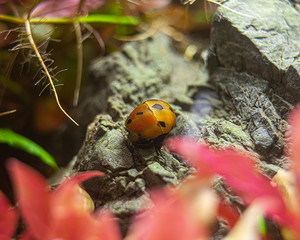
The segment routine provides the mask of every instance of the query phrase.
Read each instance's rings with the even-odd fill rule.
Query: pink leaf
[[[67,180],[58,187],[56,191],[52,193],[51,200],[51,204],[52,234],[51,238],[60,238],[73,240],[80,239],[86,239],[90,238],[95,239],[99,239],[99,231],[100,223],[93,218],[89,209],[84,206],[86,196],[80,193],[78,183],[93,177],[103,176],[104,174],[100,172],[96,171],[92,171],[79,174]]]
[[[277,216],[281,222],[287,222],[290,217],[287,212],[285,204],[278,188],[272,186],[268,178],[256,171],[253,159],[245,154],[241,154],[229,149],[225,150],[213,150],[206,146],[201,145],[194,140],[182,138],[168,140],[166,144],[169,149],[177,153],[192,164],[198,169],[198,174],[202,174],[207,175],[216,173],[224,177],[225,181],[230,185],[236,193],[240,195],[245,202],[249,204],[258,198],[268,198],[272,202],[266,210],[267,214],[272,217]]]
[[[209,164],[206,163],[203,158],[202,155],[206,154],[207,150],[206,147],[199,144],[195,141],[191,139],[185,138],[171,138],[173,139],[168,139],[165,143],[168,149],[179,154],[181,157],[192,165],[197,168],[197,172],[200,178],[208,178],[216,174]]]
[[[54,212],[60,215],[56,216],[53,216],[52,221],[53,219],[52,226],[52,231],[48,239],[57,239],[72,240],[91,239],[100,240],[99,235],[99,231],[100,223],[93,218],[89,212],[84,213],[80,211],[73,211],[70,208],[69,211],[63,211],[63,214],[56,211]]]
[[[47,0],[38,4],[33,10],[31,14],[31,18],[38,17],[49,18],[53,17],[58,18],[67,17],[67,18],[79,16],[86,15],[91,11],[99,7],[104,4],[104,0],[64,0],[59,1],[55,0]],[[82,1],[82,5],[80,7],[80,5]]]
[[[130,230],[128,239],[151,240],[166,240],[164,239],[181,240],[183,239],[188,240],[192,240],[197,239],[201,236],[199,230],[200,226],[196,226],[193,220],[194,218],[190,216],[188,211],[182,201],[174,194],[168,191],[160,190],[152,192],[151,196],[154,206],[148,210],[136,216],[133,223],[131,230]],[[202,233],[202,238],[204,234],[206,234]]]
[[[47,188],[47,183],[43,176],[31,168],[26,165],[15,159],[12,158],[8,160],[7,165],[13,184],[16,197],[20,205],[21,212],[25,221],[27,225],[32,231],[36,238],[41,239],[49,234],[50,230],[49,214],[50,202],[50,194]]]
[[[142,0],[144,1],[139,1],[135,3],[131,4],[135,6],[135,8],[141,11],[149,11],[157,9],[161,9],[167,7],[173,1],[169,0]]]
[[[290,149],[289,156],[292,162],[292,170],[296,176],[296,178],[299,188],[300,186],[300,106],[293,111],[291,112],[289,116],[290,131],[289,137],[290,137],[289,141],[289,145]]]
[[[106,209],[101,209],[97,214],[95,217],[97,217],[97,218],[100,223],[99,232],[99,239],[112,240],[122,240],[121,235],[117,221],[113,214],[108,210]]]
[[[65,181],[56,189],[55,194],[61,193],[59,192],[61,191],[65,191],[65,189],[69,189],[82,182],[88,179],[95,177],[101,177],[105,175],[105,174],[99,171],[90,171],[88,172],[80,173],[70,178]]]
[[[24,231],[18,239],[19,240],[36,240],[33,236],[32,232],[31,231],[27,229],[27,230]]]
[[[51,198],[51,202],[53,206],[52,209],[52,214],[54,218],[58,218],[68,214],[69,211],[76,212],[80,215],[81,214],[87,214],[87,210],[85,204],[89,204],[87,203],[92,200],[87,196],[83,194],[83,190],[81,193],[78,184],[90,178],[104,176],[104,173],[97,171],[91,171],[79,174],[78,174],[62,183],[52,194]]]
[[[0,239],[3,240],[7,240],[11,239],[15,231],[17,223],[18,217],[17,211],[11,206],[9,202],[1,191],[0,192]]]
[[[232,228],[238,220],[240,218],[240,214],[236,207],[232,205],[228,204],[225,203],[223,199],[222,198],[219,204],[218,210],[218,214],[217,215],[222,217],[226,219],[228,222],[230,228]]]
[[[53,192],[48,191],[46,180],[36,171],[15,159],[9,159],[8,166],[15,190],[17,199],[20,204],[20,209],[26,224],[27,230],[21,239],[41,239],[45,240],[58,239],[72,240],[87,239],[99,239],[99,234],[100,222],[95,219],[91,214],[90,208],[86,208],[83,204],[85,200],[85,196],[79,191],[78,183],[92,177],[103,176],[104,174],[96,171],[83,173],[69,179],[59,186],[57,190]]]

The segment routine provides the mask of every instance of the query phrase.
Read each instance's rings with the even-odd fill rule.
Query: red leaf
[[[68,179],[64,182],[52,193],[51,200],[52,207],[51,212],[52,216],[55,221],[59,221],[67,216],[68,216],[69,212],[76,212],[77,215],[84,215],[91,212],[84,206],[89,201],[92,199],[87,199],[87,196],[83,194],[83,192],[80,193],[80,188],[78,184],[90,178],[103,176],[104,173],[97,171],[92,171],[88,172],[82,173]]]
[[[226,219],[228,222],[230,228],[232,228],[239,219],[240,218],[240,214],[236,207],[232,205],[228,204],[225,203],[223,199],[222,198],[219,204],[218,210],[218,214],[217,215],[222,217]]]
[[[103,176],[104,174],[100,172],[96,171],[92,171],[79,174],[67,180],[58,187],[56,191],[52,193],[51,200],[51,206],[52,232],[51,239],[55,239],[57,238],[74,240],[78,239],[99,239],[99,233],[100,223],[96,219],[92,217],[89,209],[84,206],[85,200],[85,196],[80,193],[78,189],[78,183],[93,177]]]
[[[47,188],[47,183],[43,176],[31,168],[26,165],[15,159],[12,158],[8,160],[7,165],[13,183],[16,199],[19,202],[21,211],[22,214],[27,226],[32,230],[32,232],[37,239],[42,239],[49,234],[50,230],[49,214],[50,204],[50,194]]]
[[[32,232],[31,231],[27,229],[27,230],[24,231],[18,239],[19,240],[36,240],[33,236]]]
[[[87,15],[89,11],[90,11],[99,7],[104,4],[105,0],[87,0],[83,1],[79,0],[63,0],[59,1],[55,0],[48,0],[40,3],[34,8],[31,14],[31,17],[39,17],[48,18],[55,17],[53,18],[70,17],[74,17],[78,16]],[[81,2],[83,2],[82,6],[80,6]]]
[[[290,217],[287,211],[284,201],[278,188],[272,186],[268,178],[256,171],[253,159],[247,155],[238,153],[230,149],[224,150],[213,150],[206,146],[202,146],[194,140],[182,138],[168,140],[166,144],[168,148],[185,158],[198,169],[198,175],[202,174],[207,175],[215,173],[220,174],[236,193],[239,194],[246,203],[251,204],[256,198],[264,198],[270,200],[270,205],[266,207],[266,213],[271,217],[278,216],[280,221],[287,223],[289,221]]]
[[[80,173],[70,178],[65,181],[56,189],[55,194],[60,194],[58,193],[63,192],[66,190],[64,189],[69,189],[74,187],[76,185],[88,179],[95,177],[101,177],[105,175],[105,174],[99,171],[90,171],[88,172]]]
[[[149,240],[167,240],[165,239],[180,240],[184,239],[187,240],[192,240],[199,239],[200,235],[199,230],[201,226],[195,226],[194,218],[189,215],[185,205],[183,203],[176,195],[168,191],[159,190],[152,192],[151,196],[154,206],[148,210],[136,216],[133,223],[132,227],[130,231],[128,239]],[[206,234],[202,233],[202,237]]]
[[[18,217],[17,211],[11,206],[9,202],[1,191],[0,192],[0,239],[3,240],[10,240],[12,237],[15,231],[17,223]]]
[[[54,212],[60,215],[56,216],[53,216],[52,231],[48,238],[49,239],[55,239],[74,240],[95,239],[95,240],[99,239],[100,240],[99,235],[99,231],[100,223],[93,218],[89,212],[84,213],[80,211],[73,211],[70,208],[69,211],[63,211],[61,214],[57,211]]]
[[[297,108],[292,111],[289,115],[289,122],[290,128],[287,135],[288,135],[288,142],[287,147],[288,145],[287,154],[291,161],[292,167],[291,165],[291,170],[293,173],[295,181],[292,185],[293,188],[295,188],[296,198],[298,209],[293,209],[294,218],[289,224],[294,231],[298,234],[298,237],[300,237],[300,228],[299,224],[300,218],[300,107],[298,106]]]
[[[186,138],[171,138],[173,139],[168,139],[165,143],[168,149],[179,154],[183,159],[187,161],[192,165],[197,168],[199,177],[202,178],[208,178],[216,174],[210,165],[205,162],[203,156],[203,155],[207,154],[207,150],[205,146],[199,144],[194,140]]]
[[[100,222],[99,233],[99,239],[112,240],[122,240],[121,235],[117,221],[113,214],[108,210],[106,209],[101,209],[95,217],[97,217],[98,221]]]
[[[290,133],[288,137],[290,137],[289,141],[289,145],[290,149],[289,156],[292,162],[292,169],[294,173],[296,176],[298,186],[300,187],[300,106],[293,111],[289,114]]]
[[[20,208],[26,224],[27,230],[21,239],[41,239],[45,240],[60,239],[70,240],[89,239],[99,239],[100,222],[91,215],[90,208],[85,208],[82,203],[84,203],[85,197],[78,189],[79,188],[77,184],[89,178],[104,175],[103,173],[94,171],[80,174],[62,183],[55,192],[49,192],[47,186],[46,180],[36,171],[15,159],[9,159],[8,166],[15,190],[17,198],[20,204]]]

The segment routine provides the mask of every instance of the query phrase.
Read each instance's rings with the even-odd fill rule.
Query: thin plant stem
[[[77,122],[76,121],[72,119],[72,117],[67,114],[67,113],[63,108],[60,103],[56,89],[51,76],[42,57],[39,52],[37,47],[32,36],[31,28],[30,23],[28,19],[26,19],[24,23],[25,23],[25,27],[28,39],[39,61],[49,81],[51,87],[54,93],[56,101],[58,105],[61,110],[75,125],[79,126]]]
[[[86,23],[82,23],[87,30],[92,33],[98,43],[100,47],[101,51],[100,56],[103,56],[105,52],[105,44],[101,36],[98,31],[95,30],[90,24]]]
[[[73,24],[74,24],[75,33],[76,37],[76,41],[77,57],[77,71],[75,87],[74,94],[73,102],[73,106],[77,106],[78,104],[80,89],[81,82],[82,76],[83,55],[82,46],[82,36],[81,27],[78,21],[75,20]]]
[[[250,15],[239,12],[232,9],[228,7],[223,5],[223,4],[213,0],[207,0],[205,1],[210,2],[226,9],[230,11],[239,15],[246,16],[246,17],[255,18],[255,17]]]
[[[16,112],[16,109],[12,110],[11,110],[0,113],[0,116],[2,116],[10,114]]]

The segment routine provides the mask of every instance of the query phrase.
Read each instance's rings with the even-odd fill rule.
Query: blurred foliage
[[[34,155],[38,157],[45,163],[55,169],[59,169],[53,157],[40,146],[29,139],[21,135],[15,133],[9,129],[0,129],[0,143],[4,143],[16,148],[22,149],[30,154]]]

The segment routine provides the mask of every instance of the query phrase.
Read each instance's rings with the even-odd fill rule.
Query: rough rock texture
[[[276,157],[281,157],[283,146],[283,134],[286,124],[284,120],[291,107],[300,101],[299,89],[300,85],[300,14],[289,1],[281,0],[253,0],[234,1],[226,1],[223,8],[219,8],[214,20],[211,35],[211,47],[209,65],[212,75],[212,82],[217,88],[220,96],[225,103],[225,107],[230,111],[229,118],[236,117],[245,128],[252,138],[256,150],[272,163],[277,163]]]
[[[163,99],[171,104],[177,116],[176,127],[171,131],[170,136],[180,136],[185,135],[199,139],[204,139],[208,142],[221,147],[229,145],[239,149],[245,149],[258,153],[262,161],[260,164],[261,170],[270,175],[277,171],[279,166],[283,165],[282,156],[287,113],[300,99],[299,91],[300,85],[299,73],[300,17],[295,5],[286,0],[230,0],[225,2],[224,7],[218,9],[212,26],[210,51],[208,65],[211,75],[210,82],[204,65],[197,62],[185,61],[181,53],[177,52],[171,39],[164,35],[158,34],[146,40],[124,44],[123,50],[98,60],[92,64],[90,78],[83,97],[84,101],[79,105],[80,113],[76,118],[83,126],[94,120],[88,127],[85,140],[75,159],[75,165],[72,172],[99,170],[106,173],[105,178],[93,179],[85,183],[86,188],[93,198],[97,207],[107,206],[120,217],[122,226],[126,229],[130,216],[139,209],[148,198],[146,191],[153,187],[168,184],[176,185],[188,174],[193,171],[181,161],[163,148],[157,153],[154,148],[140,149],[130,143],[124,124],[125,119],[133,109],[145,100],[153,98]]]
[[[289,101],[294,103],[300,101],[300,95],[298,93],[300,89],[300,58],[299,60],[300,48],[299,42],[300,36],[300,13],[286,0],[245,0],[241,1],[228,1],[223,5],[234,10],[234,12],[224,8],[220,8],[215,18],[211,34],[211,41],[214,53],[216,54],[219,65],[238,72],[246,72],[256,77],[265,79],[269,82],[275,93]]]

